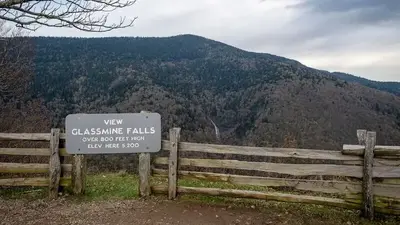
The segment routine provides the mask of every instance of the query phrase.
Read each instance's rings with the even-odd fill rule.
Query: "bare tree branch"
[[[20,28],[15,28],[11,26],[7,26],[7,21],[0,21],[0,132],[42,132],[51,126],[51,114],[46,108],[43,101],[37,98],[32,98],[30,89],[33,76],[33,43],[31,43],[29,38],[23,37],[27,35],[25,31]]]
[[[6,26],[4,21],[0,21],[0,103],[10,98],[20,98],[26,91],[27,86],[28,88],[31,73],[30,73],[32,65],[32,50],[31,46],[28,42],[28,39],[21,37],[22,33],[21,29],[12,29]]]
[[[120,28],[124,28],[132,26],[137,17],[135,17],[127,21],[125,17],[121,18],[119,22],[113,22],[109,23],[108,17],[110,13],[117,9],[128,7],[136,3],[136,0],[0,0],[0,19],[14,23],[18,27],[29,30],[36,31],[40,26],[55,27],[60,27],[75,28],[79,30],[90,32],[105,32]]]

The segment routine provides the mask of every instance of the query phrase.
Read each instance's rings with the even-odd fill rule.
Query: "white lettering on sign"
[[[120,125],[124,122],[123,121],[122,119],[111,119],[107,120],[104,120],[104,123],[107,125]]]
[[[98,142],[98,137],[83,137],[82,140],[84,142]]]
[[[123,128],[92,128],[88,129],[83,129],[85,130],[77,129],[72,129],[72,135],[81,135],[79,136],[88,135],[112,135],[117,134],[122,135],[123,133]]]
[[[123,128],[88,128],[83,130],[74,128],[76,129],[72,129],[72,135],[77,135],[81,136],[88,135],[113,135],[117,134],[119,135],[123,135]],[[143,128],[127,128],[126,130],[126,134],[155,134],[155,132],[156,132],[154,127],[147,127]]]
[[[145,137],[143,136],[133,136],[135,137],[131,137],[131,141],[140,141],[145,140]]]
[[[101,144],[88,144],[88,148],[100,148],[104,145]]]
[[[127,128],[127,134],[154,134],[155,132],[155,128],[153,127],[149,127],[151,128]]]
[[[139,143],[129,143],[125,144],[122,144],[122,148],[138,148],[140,146]]]
[[[119,148],[119,143],[115,144],[107,144],[106,143],[105,148]]]

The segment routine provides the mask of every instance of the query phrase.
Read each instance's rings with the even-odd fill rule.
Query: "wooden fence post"
[[[74,155],[73,159],[72,170],[72,185],[73,193],[76,194],[82,194],[85,192],[86,182],[86,172],[87,174],[86,167],[87,169],[86,157],[83,156],[85,155]]]
[[[177,176],[178,170],[177,172],[178,166],[178,146],[180,139],[180,128],[173,128],[169,130],[170,135],[170,139],[171,147],[169,159],[169,165],[168,186],[168,198],[171,200],[176,198],[177,182]]]
[[[375,219],[374,218],[374,206],[373,183],[373,166],[374,150],[376,142],[376,132],[367,132],[366,136],[365,147],[364,157],[363,172],[363,183],[362,187],[363,191],[363,216],[371,220]]]
[[[150,196],[151,192],[150,180],[151,172],[151,157],[150,153],[139,153],[139,163],[138,167],[139,177],[139,196],[141,197],[145,197]],[[139,113],[149,113],[151,112],[143,110]]]
[[[151,166],[150,164],[151,162],[150,153],[140,153],[139,156],[139,193],[140,197],[145,197],[150,196],[151,192],[150,179],[150,170]]]
[[[365,145],[367,133],[367,130],[366,130],[361,129],[357,130],[357,137],[358,139],[359,145]]]
[[[61,170],[61,166],[59,152],[59,145],[60,129],[51,129],[50,140],[50,152],[51,152],[49,164],[49,197],[50,199],[54,199],[58,197],[59,186],[60,182]]]

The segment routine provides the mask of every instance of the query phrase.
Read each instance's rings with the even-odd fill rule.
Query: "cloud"
[[[400,2],[396,0],[381,1],[369,0],[304,0],[285,6],[286,10],[293,11],[294,16],[289,23],[281,24],[281,30],[272,33],[267,31],[263,34],[258,34],[250,38],[248,48],[255,50],[261,46],[282,55],[297,59],[303,63],[322,69],[333,70],[340,70],[377,80],[400,80],[399,66],[397,60],[400,56],[400,32],[398,28],[400,24]]]
[[[306,0],[302,2],[287,7],[290,8],[304,9],[308,10],[312,13],[317,13],[324,14],[328,13],[342,14],[346,14],[346,18],[351,14],[352,22],[370,24],[392,21],[399,21],[400,17],[400,4],[398,0],[331,0]]]
[[[35,35],[78,36],[168,36],[189,33],[194,34],[217,40],[249,51],[264,52],[279,55],[297,60],[309,66],[327,70],[340,71],[379,80],[395,80],[400,81],[400,66],[397,62],[400,57],[400,0],[245,0],[188,0],[139,0],[136,4],[129,8],[117,10],[109,18],[117,21],[119,16],[138,17],[134,27],[100,34],[86,33],[70,29],[56,29],[44,28],[39,30]]]

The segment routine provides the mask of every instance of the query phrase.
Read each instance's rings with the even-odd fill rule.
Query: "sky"
[[[74,29],[52,28],[43,27],[34,33],[35,36],[73,36],[88,37],[111,36],[172,36],[182,34],[193,34],[216,40],[249,51],[269,53],[297,60],[308,66],[323,70],[344,72],[374,80],[387,81],[400,81],[400,0],[167,0],[138,0],[133,6],[115,11],[109,16],[110,21],[118,21],[122,15],[128,18],[138,17],[133,27],[111,31],[106,33],[90,33],[80,32]]]

